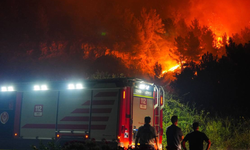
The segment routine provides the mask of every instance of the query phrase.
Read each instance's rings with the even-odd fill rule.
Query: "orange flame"
[[[173,72],[177,69],[180,69],[180,64],[176,65],[167,70],[162,71],[162,74],[169,72]]]
[[[223,36],[220,35],[222,34],[217,34],[215,33],[216,36],[214,40],[214,47],[216,48],[220,48],[224,46],[225,44],[229,44],[229,36],[226,37],[225,41],[223,41]]]
[[[177,65],[169,69],[168,71],[174,71],[179,68],[180,68],[180,64]]]
[[[222,37],[221,36],[217,37],[217,38],[215,42],[215,47],[218,48],[222,47],[223,45]]]

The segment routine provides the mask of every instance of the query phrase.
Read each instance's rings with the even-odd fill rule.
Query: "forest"
[[[160,8],[161,4],[153,4],[147,1],[143,6],[141,0],[135,5],[130,4],[130,0],[125,4],[112,0],[105,2],[101,0],[92,1],[48,0],[39,1],[31,0],[2,0],[0,4],[0,83],[27,82],[37,80],[65,80],[75,78],[81,78],[86,79],[104,77],[138,77],[165,87],[166,92],[165,127],[169,124],[171,115],[176,114],[180,115],[180,125],[184,130],[185,134],[191,131],[191,122],[196,120],[201,122],[203,131],[212,139],[212,147],[220,149],[234,148],[243,149],[249,149],[249,125],[250,114],[247,94],[249,90],[250,40],[250,26],[244,24],[248,18],[239,12],[236,18],[232,15],[231,24],[223,18],[210,22],[205,21],[204,17],[195,16],[192,8],[201,3],[197,0],[197,4],[182,0],[178,5],[170,2],[162,2],[164,8]],[[229,1],[227,5],[233,12],[240,8],[233,7],[233,2]],[[226,23],[221,28],[218,22]],[[241,6],[242,12],[245,12],[245,7]],[[185,6],[191,9],[181,9]],[[237,23],[237,18],[242,24]]]
[[[229,32],[220,28],[215,28],[216,24],[212,22],[205,24],[203,19],[188,17],[182,14],[187,14],[187,10],[179,11],[184,6],[195,7],[185,1],[181,1],[178,5],[165,3],[166,10],[159,9],[161,3],[139,5],[135,8],[128,4],[124,5],[112,0],[106,3],[99,0],[95,2],[87,1],[83,1],[55,0],[51,1],[47,0],[42,1],[26,0],[21,2],[16,0],[11,0],[7,1],[1,1],[0,10],[1,21],[0,30],[1,35],[0,40],[1,71],[0,75],[2,80],[8,80],[25,81],[33,79],[49,79],[53,80],[60,79],[87,77],[96,72],[96,70],[113,73],[123,73],[127,76],[137,76],[142,78],[146,78],[154,76],[154,67],[156,63],[161,64],[163,71],[167,72],[169,69],[186,61],[198,61],[204,53],[208,52],[220,58],[226,54],[224,45],[227,44],[230,36],[236,44],[245,43],[250,39],[249,32],[249,28],[240,24]],[[170,80],[174,79],[172,75],[167,75]],[[229,23],[227,28],[231,27]],[[213,28],[209,25],[212,24]]]

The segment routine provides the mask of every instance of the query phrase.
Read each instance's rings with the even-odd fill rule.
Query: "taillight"
[[[123,92],[123,99],[127,98],[125,97],[126,93],[124,89]]]
[[[163,96],[160,96],[160,104],[162,107],[163,103]]]
[[[86,134],[85,137],[87,140],[89,138],[88,134]]]

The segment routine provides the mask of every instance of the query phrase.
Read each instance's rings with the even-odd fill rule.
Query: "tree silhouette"
[[[162,70],[163,72],[162,68],[161,64],[160,64],[157,62],[156,62],[154,67],[154,71],[155,73],[154,78],[160,78],[162,74]]]
[[[179,53],[181,60],[191,60],[198,61],[202,52],[202,51],[199,39],[197,36],[195,36],[193,32],[189,32],[188,35],[183,38],[184,37],[178,36],[176,39],[176,43],[177,49]]]
[[[229,43],[226,47],[227,52],[227,56],[223,56],[222,58],[218,59],[218,57],[210,53],[204,54],[201,59],[199,64],[187,63],[181,73],[176,75],[176,80],[171,83],[171,85],[179,97],[181,102],[188,103],[194,103],[197,107],[200,110],[204,109],[210,112],[214,115],[219,114],[223,116],[229,116],[240,117],[238,116],[250,117],[250,114],[248,110],[248,107],[250,103],[246,98],[247,93],[249,90],[250,79],[249,78],[250,73],[248,73],[250,61],[249,62],[250,52],[250,42],[244,45],[240,44],[238,45],[230,39]]]

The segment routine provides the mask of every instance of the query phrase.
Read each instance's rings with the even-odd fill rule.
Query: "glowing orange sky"
[[[243,28],[250,25],[250,13],[249,9],[250,5],[250,1],[248,0],[206,0],[208,1],[200,0],[193,0],[190,9],[190,13],[188,19],[189,20],[193,20],[191,19],[196,18],[202,23],[200,24],[208,25],[215,32],[222,34],[226,33],[231,36],[231,34],[238,32]]]
[[[101,19],[108,18],[113,19],[116,14],[114,10],[115,8],[124,9],[130,9],[136,15],[140,15],[140,11],[144,8],[151,9],[156,9],[158,14],[160,14],[161,18],[164,19],[169,17],[173,17],[177,18],[180,16],[186,19],[187,23],[189,23],[195,18],[199,20],[201,24],[206,25],[211,27],[214,32],[219,32],[222,34],[227,33],[230,35],[233,33],[240,32],[240,29],[250,25],[250,13],[249,9],[250,5],[250,0],[189,0],[191,1],[185,0],[172,1],[162,0],[128,0],[124,1],[112,0],[91,0],[93,1],[88,0],[78,1],[66,0],[66,5],[70,4],[73,9],[69,11],[74,11],[87,20],[92,21],[96,21],[98,24],[98,20],[103,20]]]
[[[88,8],[88,11],[93,12],[92,15],[95,14],[98,16],[98,14],[105,14],[107,20],[109,21],[109,18],[115,18],[111,16],[116,14],[112,10],[117,7],[126,9],[130,9],[136,16],[140,15],[140,11],[144,8],[151,9],[155,9],[162,19],[165,19],[169,17],[180,18],[185,18],[186,23],[190,24],[193,19],[198,19],[201,25],[205,25],[211,28],[214,33],[218,36],[224,35],[225,33],[230,36],[234,33],[240,32],[241,29],[250,25],[250,10],[249,12],[250,1],[246,0],[237,0],[239,1],[231,0],[189,0],[191,1],[183,0],[175,1],[157,0],[153,1],[149,0],[128,0],[124,2],[113,0],[109,0],[104,2],[103,1],[99,3],[95,1],[97,3],[92,2],[88,2],[92,7],[93,9]],[[162,64],[164,69],[169,69],[176,65],[173,61],[168,58],[159,58],[158,56],[158,61]],[[167,52],[166,54],[162,54],[162,56],[167,56]]]

